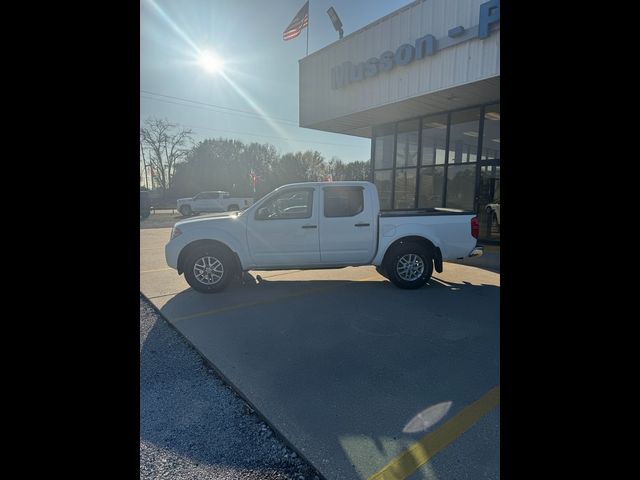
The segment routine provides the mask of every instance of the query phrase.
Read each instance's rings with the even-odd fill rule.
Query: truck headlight
[[[174,226],[172,229],[171,233],[170,240],[172,240],[178,236],[182,234],[182,232],[179,228]]]

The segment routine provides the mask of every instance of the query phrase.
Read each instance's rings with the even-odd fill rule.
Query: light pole
[[[338,31],[339,35],[339,39],[343,39],[343,32],[341,20],[339,18],[334,8],[330,7],[327,11],[328,14],[336,31]]]
[[[148,190],[149,188],[147,173],[147,167],[144,154],[144,150],[142,146],[142,142],[140,142],[140,147],[142,155],[143,161],[144,170],[145,178],[145,185]]]

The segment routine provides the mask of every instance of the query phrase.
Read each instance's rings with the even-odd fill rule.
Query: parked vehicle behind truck
[[[184,216],[190,216],[197,213],[210,212],[216,212],[235,211],[247,208],[253,204],[253,197],[232,197],[230,193],[222,191],[208,191],[199,193],[193,197],[177,199],[177,210]]]
[[[486,208],[487,213],[494,215],[498,226],[500,226],[500,203],[490,203],[492,204],[487,204],[485,208]]]
[[[223,290],[233,278],[249,270],[340,268],[350,266],[375,265],[380,273],[400,288],[411,289],[422,287],[430,278],[433,271],[442,272],[444,260],[483,255],[482,247],[477,247],[478,221],[473,212],[452,209],[434,208],[415,211],[380,212],[378,193],[374,184],[367,182],[332,182],[328,183],[301,183],[282,186],[260,200],[245,211],[226,216],[184,220],[175,224],[165,251],[167,264],[178,271],[196,291],[207,293]]]
[[[151,212],[151,201],[150,196],[148,191],[140,190],[140,219],[143,220],[149,217]]]

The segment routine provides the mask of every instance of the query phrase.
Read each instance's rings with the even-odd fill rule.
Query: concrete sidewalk
[[[460,260],[453,260],[447,262],[449,263],[454,263],[462,265],[466,265],[490,270],[495,272],[500,273],[500,245],[486,245],[484,248],[484,252],[482,256],[473,258],[467,258]],[[478,243],[482,246],[482,242]]]

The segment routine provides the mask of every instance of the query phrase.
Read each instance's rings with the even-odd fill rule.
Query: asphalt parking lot
[[[177,216],[169,214],[140,223],[140,277],[141,291],[217,370],[327,479],[499,479],[499,328],[500,273],[486,269],[450,263],[422,289],[411,291],[397,289],[370,267],[348,268],[337,270],[253,272],[262,276],[265,282],[243,286],[236,282],[219,294],[205,295],[192,291],[182,276],[166,266],[163,249]]]

